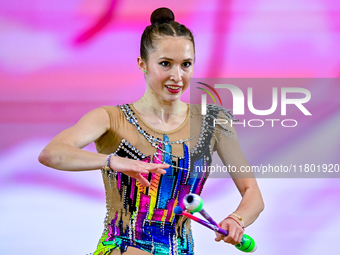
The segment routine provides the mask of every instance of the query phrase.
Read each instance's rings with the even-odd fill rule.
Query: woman
[[[189,193],[200,194],[209,173],[193,171],[194,167],[210,166],[212,153],[216,150],[224,163],[240,167],[248,164],[239,147],[235,130],[231,127],[213,126],[214,118],[232,119],[232,115],[223,108],[209,105],[205,116],[200,116],[200,106],[180,102],[180,97],[188,87],[192,76],[195,53],[194,39],[189,29],[175,21],[172,11],[166,8],[161,8],[154,11],[151,17],[151,25],[146,28],[141,39],[141,54],[137,60],[139,69],[144,73],[147,86],[146,92],[138,101],[128,104],[116,106],[107,106],[96,109],[84,115],[77,124],[61,132],[49,143],[39,156],[39,161],[49,167],[64,170],[87,170],[102,169],[103,178],[106,192],[107,210],[104,231],[94,255],[119,254],[194,254],[190,222],[182,216],[175,216],[173,210],[176,205],[183,206],[182,201],[184,196]],[[263,202],[255,178],[233,178],[242,196],[242,200],[238,208],[221,222],[220,226],[229,231],[228,237],[217,234],[216,241],[223,240],[234,245],[240,242],[244,228],[252,223],[263,209]],[[87,152],[81,149],[94,140],[98,153]]]

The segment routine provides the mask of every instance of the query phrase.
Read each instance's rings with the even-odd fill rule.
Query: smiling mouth
[[[166,87],[171,89],[176,90],[181,88],[181,86],[175,86],[169,85],[165,85]]]

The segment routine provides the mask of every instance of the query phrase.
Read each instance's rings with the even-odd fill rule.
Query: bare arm
[[[87,113],[73,126],[63,131],[53,138],[49,144],[44,149],[39,156],[39,161],[46,166],[61,170],[93,170],[102,168],[105,164],[107,155],[103,154],[95,153],[83,150],[81,149],[95,140],[108,130],[110,126],[109,117],[104,108],[98,108]]]
[[[81,149],[98,138],[110,128],[110,121],[107,112],[102,108],[98,108],[84,115],[77,124],[63,131],[53,138],[49,144],[44,149],[39,156],[39,161],[43,164],[49,167],[61,170],[75,171],[84,170],[91,170],[100,169],[105,166],[108,155],[86,151]],[[143,186],[148,186],[151,184],[140,174],[143,173],[155,172],[163,174],[167,171],[163,170],[170,166],[163,164],[153,164],[120,157],[111,157],[110,163],[110,167],[115,170],[137,179]]]
[[[236,132],[234,127],[228,126],[227,128],[233,133],[232,137],[225,137],[218,142],[216,146],[218,154],[225,165],[236,166],[236,173],[230,173],[242,197],[240,204],[234,212],[236,215],[241,216],[245,228],[254,222],[264,208],[262,196],[253,173],[240,173],[241,166],[249,166],[249,164],[241,150]],[[225,241],[234,244],[238,243],[241,239],[242,235],[241,235],[239,226],[235,223],[237,222],[241,223],[237,216],[231,214],[230,217],[234,218],[234,220],[230,219],[222,221],[221,224],[231,232],[227,237],[223,238]],[[217,241],[221,240],[223,236],[218,236]],[[231,234],[235,232],[234,236]]]

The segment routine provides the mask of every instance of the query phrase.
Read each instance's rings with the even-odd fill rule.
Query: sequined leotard
[[[173,211],[174,207],[178,205],[183,207],[182,201],[184,196],[189,193],[200,194],[209,172],[194,171],[197,167],[208,166],[211,162],[211,157],[216,139],[216,131],[212,120],[224,111],[224,118],[232,118],[231,114],[227,111],[208,104],[206,116],[201,117],[199,106],[190,105],[185,121],[179,127],[171,131],[163,131],[155,130],[142,120],[132,104],[126,104],[115,107],[111,106],[104,107],[110,118],[110,129],[95,141],[98,153],[110,154],[114,152],[116,156],[125,157],[146,162],[159,163],[165,163],[172,165],[166,170],[166,174],[162,175],[155,173],[143,174],[149,181],[151,186],[146,188],[133,178],[119,172],[107,171],[102,171],[106,194],[107,212],[104,224],[105,228],[94,255],[106,255],[116,249],[124,253],[129,245],[156,255],[170,255],[177,254],[190,255],[194,254],[194,245],[190,225],[190,221],[182,216],[176,216]],[[194,145],[190,151],[190,144]],[[227,133],[227,129],[221,130]]]

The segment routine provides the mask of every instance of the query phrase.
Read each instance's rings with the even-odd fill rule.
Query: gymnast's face
[[[148,62],[138,66],[142,69],[146,71],[145,76],[148,87],[161,101],[173,102],[179,99],[180,97],[188,87],[193,74],[194,53],[193,44],[189,39],[182,37],[165,36],[156,41],[156,46],[154,51],[150,52]],[[139,62],[142,61],[140,58]]]

